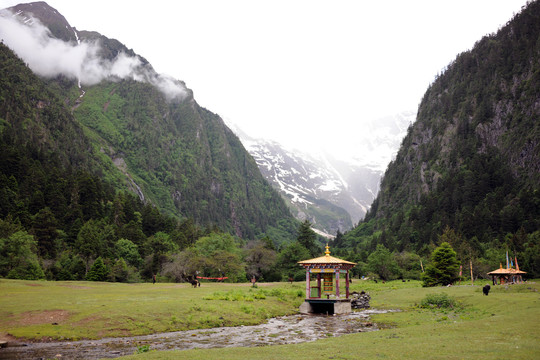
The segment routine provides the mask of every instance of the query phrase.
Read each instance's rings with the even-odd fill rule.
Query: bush
[[[83,260],[77,255],[74,255],[66,251],[62,253],[52,268],[53,275],[55,280],[61,280],[65,281],[70,280],[83,280],[85,277],[86,267]]]
[[[126,282],[128,281],[129,273],[130,273],[127,265],[123,258],[119,258],[115,263],[108,275],[110,281],[115,282]]]
[[[25,266],[20,266],[13,269],[8,273],[7,277],[11,279],[32,280],[44,279],[45,275],[39,263],[35,262],[30,262]]]
[[[434,308],[445,309],[453,309],[457,307],[458,303],[455,299],[451,297],[444,293],[440,293],[438,294],[428,294],[421,302],[419,306],[421,308],[426,308],[430,309]]]

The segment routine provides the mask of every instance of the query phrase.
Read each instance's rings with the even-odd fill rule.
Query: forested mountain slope
[[[143,204],[137,197],[117,192],[111,185],[100,178],[101,164],[82,128],[48,86],[39,78],[4,44],[0,44],[0,174],[0,276],[19,278],[39,278],[44,276],[37,258],[44,263],[49,278],[66,279],[78,279],[85,276],[85,266],[81,258],[88,260],[101,256],[113,256],[115,242],[120,238],[128,238],[136,256],[130,265],[141,266],[143,257],[150,254],[147,238],[159,231],[174,233],[179,246],[186,246],[195,240],[183,236],[175,230],[176,222],[162,215],[150,204]],[[92,236],[79,236],[81,229],[93,230]]]
[[[97,174],[116,189],[134,191],[144,203],[152,204],[168,215],[180,218],[192,218],[202,226],[213,225],[243,238],[254,238],[265,234],[270,235],[279,243],[291,237],[297,225],[283,201],[261,175],[254,160],[246,151],[238,139],[225,125],[219,116],[199,106],[192,93],[182,82],[157,74],[148,62],[118,41],[94,32],[76,30],[54,9],[42,2],[16,6],[12,11],[20,19],[36,18],[50,30],[45,40],[55,39],[73,47],[82,44],[95,50],[82,66],[84,71],[79,79],[71,74],[61,73],[45,77],[34,94],[23,100],[9,87],[16,82],[1,83],[6,96],[3,100],[1,118],[13,125],[9,130],[17,133],[15,137],[28,140],[41,135],[40,146],[56,148],[59,158],[73,157],[78,163],[70,162],[71,166],[85,165],[88,170]],[[32,115],[25,115],[25,123],[16,112],[16,107],[10,105],[14,100],[22,104],[18,108],[27,107]],[[50,126],[49,120],[65,128],[51,129],[53,137],[33,129]],[[52,111],[61,115],[44,118],[42,114]],[[11,70],[10,77],[17,76],[21,70]],[[33,79],[26,85],[31,88],[37,86]],[[61,136],[63,141],[54,142],[56,136]]]
[[[420,104],[416,122],[409,129],[395,160],[391,162],[383,178],[380,191],[364,221],[339,240],[339,247],[355,251],[362,262],[378,243],[397,251],[413,251],[427,256],[446,228],[454,230],[458,236],[453,245],[462,259],[469,258],[480,259],[492,266],[499,266],[500,254],[507,250],[521,259],[519,267],[536,275],[540,274],[540,95],[540,2],[536,1],[531,3],[495,34],[487,36],[477,42],[472,50],[460,54],[428,88]]]

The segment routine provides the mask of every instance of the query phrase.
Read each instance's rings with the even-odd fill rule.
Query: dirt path
[[[384,310],[365,310],[347,315],[334,316],[302,315],[287,316],[270,319],[267,323],[254,326],[225,327],[209,329],[182,331],[143,336],[120,338],[107,338],[99,340],[63,342],[31,343],[19,343],[9,342],[9,347],[0,349],[0,359],[31,359],[48,358],[89,359],[112,358],[135,353],[138,348],[147,347],[151,350],[183,350],[195,348],[234,347],[250,347],[268,345],[289,344],[312,341],[331,336],[338,336],[351,333],[379,330],[377,325],[369,321],[370,314],[388,312]]]

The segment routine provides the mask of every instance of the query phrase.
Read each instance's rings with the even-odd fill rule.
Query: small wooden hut
[[[306,269],[306,297],[305,301],[300,307],[300,313],[317,313],[338,314],[349,313],[352,311],[351,306],[351,300],[349,297],[349,282],[350,284],[349,270],[357,264],[331,256],[330,255],[329,245],[326,245],[325,256],[301,261],[297,262]],[[343,275],[345,279],[345,293],[340,292],[340,279]],[[315,286],[311,285],[311,280],[315,280]]]

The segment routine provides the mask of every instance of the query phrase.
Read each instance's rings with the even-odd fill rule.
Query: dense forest
[[[279,195],[264,181],[253,160],[218,116],[198,106],[192,98],[184,102],[169,102],[150,84],[129,80],[105,82],[88,88],[83,100],[76,81],[61,76],[50,79],[39,78],[3,42],[0,46],[0,256],[0,277],[28,279],[122,281],[146,281],[157,275],[158,280],[185,281],[197,276],[228,277],[230,281],[245,281],[254,276],[259,280],[278,281],[297,275],[298,269],[293,254],[308,257],[320,251],[318,238],[308,223],[300,224],[293,220]],[[158,198],[167,194],[156,183],[173,183],[179,180],[183,183],[168,209]],[[156,118],[166,120],[157,127]],[[202,142],[201,131],[207,132]]]
[[[156,274],[158,281],[190,281],[196,276],[227,277],[229,281],[245,281],[254,277],[261,281],[303,280],[306,274],[296,261],[322,255],[321,240],[306,222],[295,222],[282,199],[262,177],[255,162],[219,116],[198,105],[189,89],[179,98],[168,98],[156,85],[159,78],[148,62],[120,43],[95,32],[80,32],[81,41],[99,41],[101,59],[112,60],[123,54],[136,57],[146,81],[115,78],[80,88],[77,80],[62,75],[41,79],[4,44],[0,44],[0,257],[0,277],[28,279],[117,281],[129,282],[150,281]],[[381,183],[381,189],[364,220],[347,233],[338,232],[332,244],[332,254],[357,263],[352,275],[379,279],[420,278],[425,267],[431,271],[431,255],[455,256],[451,271],[459,264],[473,263],[474,276],[483,277],[505,260],[507,252],[531,278],[540,274],[540,1],[531,3],[496,34],[483,37],[472,50],[460,54],[429,86],[419,107],[416,122],[411,125],[395,159],[390,164]],[[41,2],[42,20],[57,38],[75,42],[65,19]],[[184,87],[183,83],[175,80],[172,85]]]
[[[411,260],[407,271],[420,274],[420,260],[428,261],[430,255],[437,245],[446,240],[455,250],[461,263],[466,264],[473,260],[475,276],[485,277],[487,272],[498,268],[508,250],[512,259],[518,258],[520,268],[533,276],[540,276],[540,106],[540,1],[531,3],[495,34],[489,35],[477,42],[472,50],[462,53],[435,79],[426,92],[419,106],[416,123],[411,125],[398,153],[385,172],[378,195],[365,219],[349,232],[339,235],[336,241],[341,253],[363,264],[367,264],[373,251],[385,250],[395,255],[393,261]],[[387,276],[395,277],[402,276],[403,272],[396,269]]]

